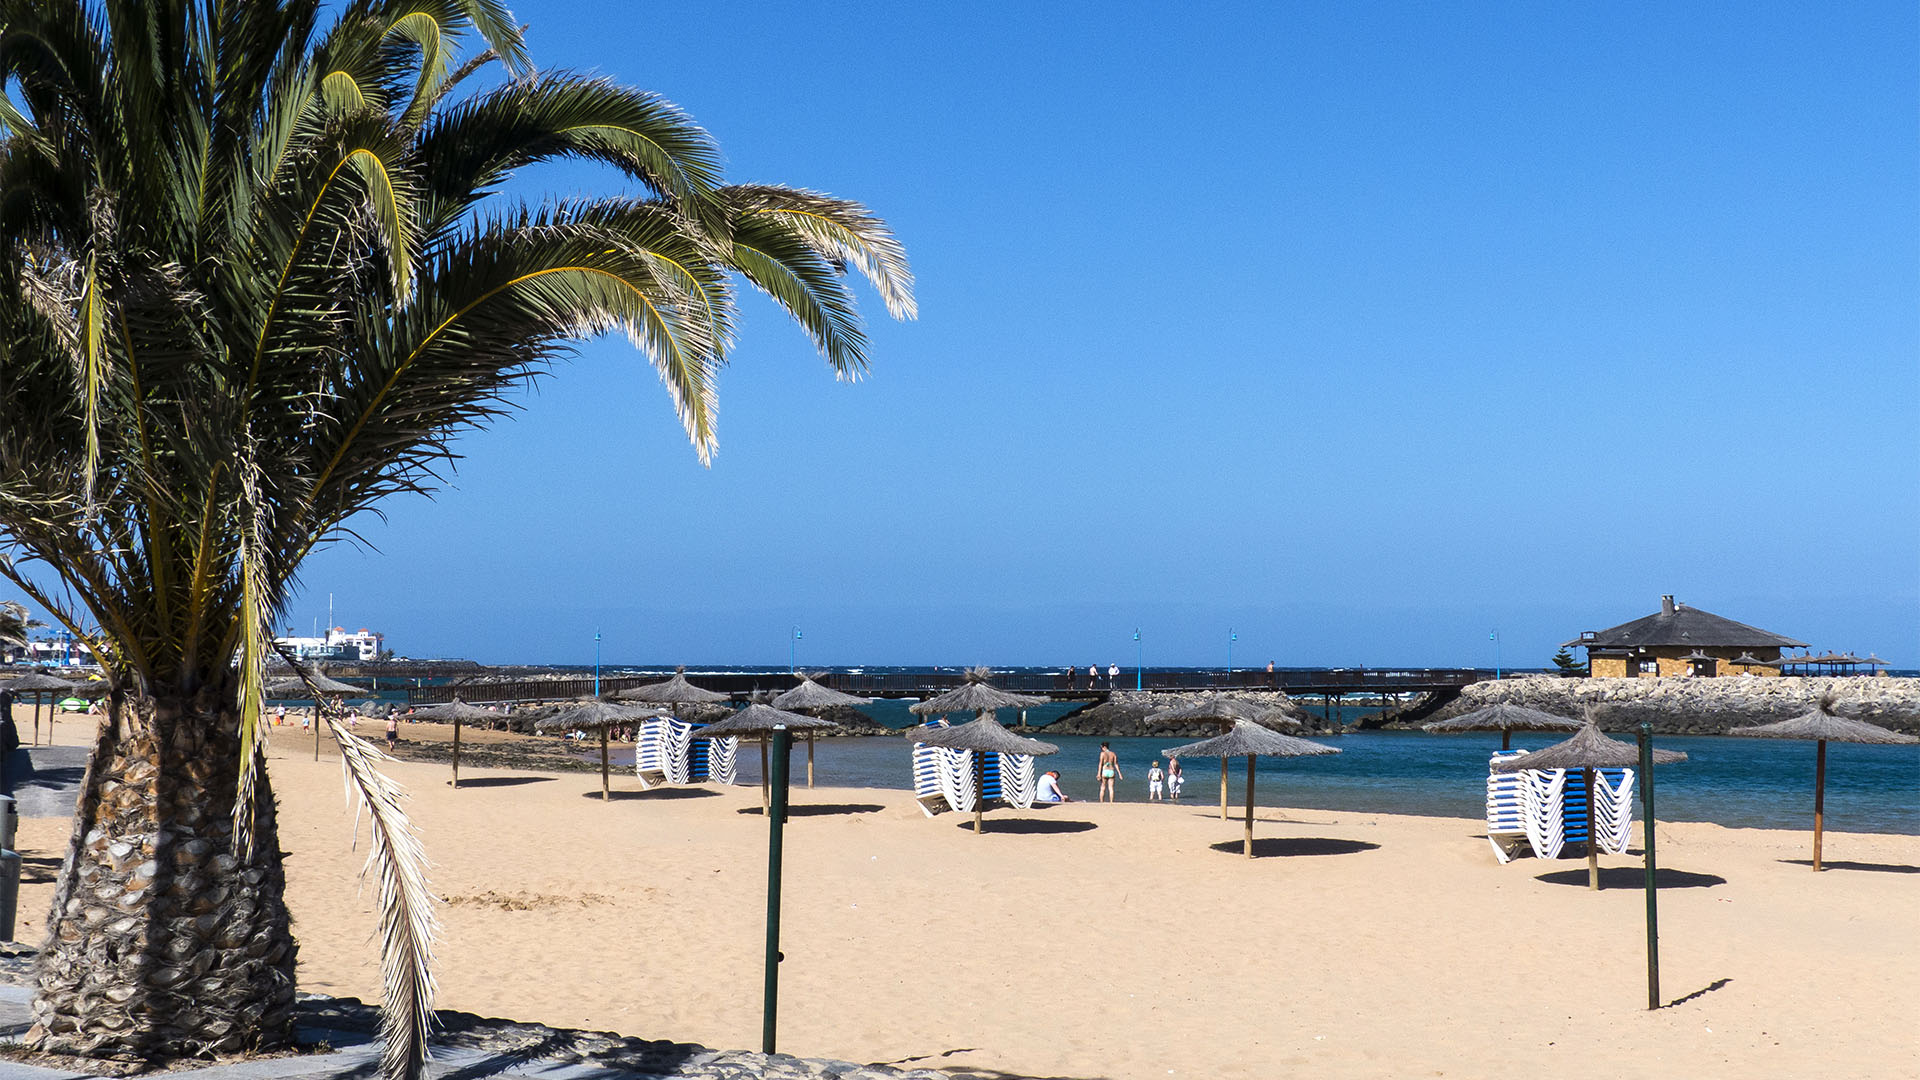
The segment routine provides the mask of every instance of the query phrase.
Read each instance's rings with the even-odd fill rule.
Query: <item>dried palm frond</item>
[[[387,1080],[419,1080],[424,1070],[435,986],[432,970],[432,945],[439,928],[427,875],[427,859],[416,833],[400,804],[405,797],[400,787],[378,769],[377,762],[391,758],[329,717],[326,722],[340,749],[346,785],[368,815],[371,843],[365,871],[378,870],[381,936],[383,1075]]]

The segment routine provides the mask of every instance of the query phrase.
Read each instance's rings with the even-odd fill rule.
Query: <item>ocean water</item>
[[[1257,804],[1329,810],[1481,818],[1488,756],[1500,746],[1498,733],[1435,735],[1419,732],[1357,731],[1318,740],[1342,750],[1340,755],[1295,759],[1261,758],[1256,785]],[[1656,810],[1662,820],[1705,821],[1732,827],[1806,829],[1811,827],[1815,749],[1813,743],[1718,736],[1661,736],[1655,745],[1688,753],[1688,762],[1657,767]],[[1920,745],[1882,746],[1829,743],[1825,812],[1829,830],[1920,834]],[[1111,742],[1125,774],[1116,791],[1121,801],[1146,801],[1148,767],[1156,754],[1188,740],[1062,736],[1050,739],[1062,748],[1041,766],[1060,771],[1063,791],[1076,801],[1097,796],[1095,769],[1101,741]],[[816,778],[823,786],[910,789],[910,745],[904,737],[824,738],[816,742]],[[1187,764],[1184,803],[1218,803],[1218,759],[1195,759]],[[739,782],[759,783],[759,754],[749,743],[740,755]],[[1228,794],[1233,805],[1244,805],[1244,759],[1233,759]],[[1538,750],[1558,739],[1516,733],[1514,746]],[[804,784],[804,749],[796,746],[793,775]],[[630,769],[633,751],[627,747],[623,761]],[[804,787],[795,790],[795,801],[805,800]]]

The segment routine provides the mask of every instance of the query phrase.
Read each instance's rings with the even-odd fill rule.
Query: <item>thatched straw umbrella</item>
[[[1580,769],[1588,808],[1588,856],[1590,889],[1599,890],[1598,847],[1595,837],[1593,770],[1601,768],[1631,768],[1640,765],[1640,752],[1638,746],[1606,737],[1590,719],[1571,738],[1538,751],[1493,763],[1492,772],[1508,773],[1529,770]],[[1674,763],[1688,760],[1684,752],[1656,749],[1651,752],[1651,760],[1657,764]]]
[[[451,787],[457,790],[461,724],[467,721],[479,722],[500,719],[501,714],[492,710],[475,707],[455,696],[449,702],[418,711],[413,714],[414,719],[445,721],[453,723],[452,753],[451,762],[452,771]]]
[[[871,704],[872,699],[843,693],[820,685],[812,676],[801,676],[801,684],[773,698],[770,704],[775,708],[815,716],[829,709]],[[810,728],[806,732],[807,762],[807,786],[812,789],[814,782],[814,731]]]
[[[42,698],[51,693],[70,692],[78,688],[79,684],[39,672],[35,672],[12,680],[0,685],[16,694],[34,693],[33,732],[33,743],[37,746],[39,737],[39,720]],[[53,711],[50,707],[48,723],[49,746],[52,741]]]
[[[1231,731],[1234,725],[1243,722],[1265,727],[1279,722],[1297,726],[1300,722],[1286,713],[1284,708],[1229,695],[1211,695],[1190,705],[1166,708],[1149,714],[1145,721],[1154,724],[1212,723],[1220,725],[1224,733]],[[1221,759],[1220,788],[1220,811],[1222,821],[1228,820],[1228,761],[1224,755]]]
[[[1511,734],[1514,730],[1537,731],[1577,731],[1584,726],[1581,721],[1509,703],[1498,703],[1446,720],[1423,724],[1423,730],[1434,733],[1453,733],[1471,731],[1499,731],[1502,735],[1501,750],[1509,750]]]
[[[970,712],[989,715],[1000,709],[1011,708],[1023,710],[1046,703],[1051,699],[1041,696],[1016,694],[994,687],[986,681],[992,675],[989,668],[973,668],[965,673],[966,682],[956,689],[910,706],[910,711],[921,716],[934,716],[953,713]]]
[[[758,736],[761,754],[761,783],[764,813],[770,810],[770,791],[768,761],[768,740],[775,728],[783,726],[790,731],[804,731],[810,734],[818,730],[838,729],[839,725],[829,720],[807,716],[762,704],[754,703],[728,717],[692,733],[694,738],[717,739],[747,735]]]
[[[713,704],[729,701],[729,695],[700,688],[691,684],[685,677],[685,666],[676,667],[675,675],[666,680],[622,691],[614,695],[619,701],[674,706],[689,704]]]
[[[318,761],[322,726],[320,719],[322,696],[340,696],[362,692],[360,688],[332,679],[321,672],[295,668],[296,674],[268,680],[263,689],[269,697],[296,699],[306,697],[314,702],[314,760]]]
[[[983,832],[985,754],[990,753],[1009,753],[1033,756],[1044,756],[1058,753],[1059,747],[1055,744],[1014,735],[1001,726],[991,710],[984,710],[976,720],[961,725],[942,728],[922,726],[910,729],[906,734],[910,741],[954,749],[971,751],[974,755],[975,779],[975,804],[974,829],[977,835]]]
[[[589,699],[573,705],[563,707],[535,722],[535,730],[546,732],[582,730],[599,732],[603,801],[610,801],[609,748],[609,728],[666,714],[662,710],[638,705],[619,704],[596,699]]]
[[[1817,872],[1822,869],[1824,779],[1826,768],[1826,744],[1830,741],[1876,744],[1908,744],[1920,742],[1920,737],[1898,733],[1868,722],[1838,715],[1834,710],[1835,698],[1830,693],[1822,697],[1814,711],[1786,720],[1764,725],[1733,728],[1728,734],[1760,737],[1816,740],[1816,787],[1814,805],[1813,869]]]
[[[1219,736],[1163,751],[1169,757],[1218,756],[1223,762],[1223,773],[1227,758],[1244,755],[1247,759],[1244,854],[1252,858],[1256,763],[1257,756],[1301,757],[1339,754],[1340,749],[1279,733],[1253,721],[1235,720],[1228,732]]]

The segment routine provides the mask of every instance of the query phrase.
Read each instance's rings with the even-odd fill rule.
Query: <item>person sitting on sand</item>
[[[1048,771],[1041,774],[1036,781],[1035,803],[1059,803],[1071,801],[1059,788],[1059,775],[1057,771]]]
[[[1164,773],[1157,757],[1152,764],[1148,773],[1149,789],[1149,801],[1162,801],[1163,794]]]
[[[1117,754],[1111,750],[1109,743],[1102,742],[1097,771],[1099,780],[1099,800],[1109,802],[1115,801],[1115,780],[1124,778],[1118,765]]]

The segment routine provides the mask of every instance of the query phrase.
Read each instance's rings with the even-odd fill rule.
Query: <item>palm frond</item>
[[[430,1031],[435,983],[432,973],[432,948],[438,929],[434,897],[428,884],[426,855],[403,808],[404,791],[380,771],[378,762],[392,759],[330,717],[325,720],[341,752],[345,784],[356,805],[367,812],[371,842],[365,871],[377,874],[381,929],[383,1075],[390,1080],[417,1080],[423,1074]]]

